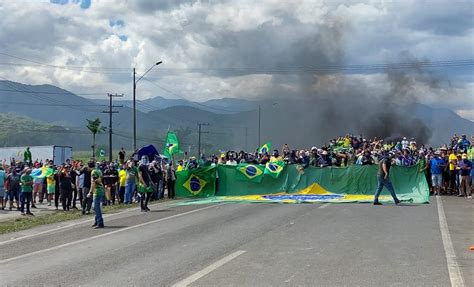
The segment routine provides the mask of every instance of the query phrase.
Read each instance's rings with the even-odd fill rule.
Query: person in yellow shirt
[[[270,162],[278,162],[283,161],[283,159],[279,154],[278,150],[275,149],[273,152],[271,157],[270,158]]]
[[[119,203],[123,203],[124,201],[125,192],[126,180],[127,174],[125,168],[125,164],[119,171]]]
[[[448,188],[450,189],[450,193],[457,193],[456,186],[456,177],[457,173],[456,169],[457,165],[457,157],[455,153],[454,153],[452,149],[448,149],[448,153],[449,173],[449,183]]]

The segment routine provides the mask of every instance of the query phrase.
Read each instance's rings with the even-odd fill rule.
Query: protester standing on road
[[[17,206],[16,207],[19,212],[20,208],[20,203],[19,199],[21,186],[20,188],[20,176],[17,172],[15,167],[13,166],[12,165],[10,174],[8,175],[6,179],[8,188],[8,193],[10,201],[9,211],[10,209],[10,212],[13,208],[13,200],[15,200]]]
[[[22,175],[20,179],[21,183],[21,190],[23,197],[23,199],[21,203],[21,214],[25,216],[25,203],[26,205],[26,211],[27,209],[26,215],[32,215],[34,214],[30,212],[30,205],[32,200],[33,184],[33,177],[29,174],[31,174],[31,170],[30,168],[26,168],[23,175]]]
[[[93,227],[96,229],[100,228],[104,228],[104,224],[102,215],[101,204],[104,198],[105,193],[103,184],[102,179],[102,172],[98,169],[96,169],[91,172],[92,181],[91,184],[91,188],[88,196],[89,198],[93,197],[95,216],[95,221]]]
[[[467,154],[463,154],[462,156],[462,160],[460,162],[460,168],[461,166],[460,173],[461,179],[459,191],[459,196],[463,196],[464,195],[469,199],[471,199],[471,190],[470,175],[472,167],[472,162],[468,160]]]
[[[153,189],[151,185],[151,180],[147,165],[148,161],[146,157],[144,156],[143,156],[139,167],[139,171],[138,175],[139,175],[138,191],[140,194],[140,199],[141,211],[143,212],[147,212],[151,210],[148,207],[148,203],[150,199]]]
[[[125,204],[130,204],[132,203],[132,199],[135,187],[135,185],[138,173],[133,161],[131,161],[131,160],[127,162],[126,177],[125,201]]]
[[[104,177],[105,191],[107,205],[115,204],[116,190],[116,185],[118,177],[118,174],[113,164],[111,163],[110,163],[104,173]]]
[[[174,199],[175,197],[175,191],[176,173],[172,161],[169,161],[171,162],[167,165],[166,172],[166,178],[168,193],[168,199]]]
[[[56,181],[55,172],[46,178],[47,184],[47,196],[48,206],[51,206],[52,204],[53,196],[55,195]]]
[[[391,159],[390,153],[389,155],[384,155],[382,159],[379,163],[378,173],[377,176],[378,184],[376,192],[374,196],[374,205],[381,205],[383,204],[379,202],[379,196],[384,186],[388,189],[394,201],[397,206],[400,202],[400,201],[397,197],[390,179]]]
[[[92,198],[89,196],[90,192],[92,179],[91,178],[91,173],[95,166],[94,160],[90,160],[85,167],[82,168],[80,174],[83,175],[83,185],[82,192],[83,196],[82,211],[82,215],[89,214],[91,209],[92,203]]]
[[[127,174],[125,165],[123,165],[119,172],[119,190],[118,197],[119,195],[119,200],[118,200],[120,204],[123,203],[124,203],[125,198],[125,194],[126,182]]]
[[[36,205],[36,198],[38,195],[38,199],[41,204],[42,202],[42,190],[44,178],[34,178],[33,192],[32,201],[32,208],[36,208],[35,203]],[[41,169],[41,165],[39,163],[35,163],[35,168],[33,171],[33,172],[38,170]]]
[[[70,209],[72,194],[72,179],[70,171],[70,167],[69,165],[65,165],[62,169],[59,175],[59,181],[61,201],[63,209],[63,211],[69,211]]]

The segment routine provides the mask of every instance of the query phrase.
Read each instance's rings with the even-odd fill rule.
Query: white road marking
[[[11,239],[0,242],[0,246],[16,241],[26,239],[37,236],[49,233],[68,228],[73,227],[78,225],[89,224],[93,218],[93,217],[89,218],[89,219],[82,221],[62,226],[58,226],[57,228],[50,229],[40,232],[34,234],[28,235],[12,238]],[[135,207],[133,208],[129,208],[125,210],[120,212],[107,214],[103,215],[104,220],[106,218],[112,217],[126,213],[139,210],[141,208],[139,207]],[[160,204],[164,204],[167,202],[157,202],[159,203],[150,204],[150,206],[158,205]],[[18,231],[21,232],[23,231]]]
[[[184,279],[173,285],[173,287],[185,287],[200,279],[201,278],[215,270],[232,260],[245,253],[247,251],[239,250],[215,262],[198,272]]]
[[[44,231],[29,235],[22,236],[14,238],[4,241],[0,242],[0,246],[16,241],[25,239],[45,234],[67,228],[73,227],[75,226],[84,224],[89,223],[93,220],[93,217],[90,218],[86,220],[74,223],[62,226],[58,226],[57,228],[49,229]],[[139,206],[134,208],[130,208],[126,210],[121,212],[103,215],[103,218],[107,218],[118,215],[133,211],[139,210]]]
[[[461,271],[459,265],[457,261],[448,227],[446,218],[442,202],[441,196],[436,196],[437,205],[440,228],[444,248],[446,256],[449,275],[452,287],[463,287],[464,283]]]
[[[326,203],[322,205],[317,208],[321,209],[325,208],[330,205],[330,203]]]
[[[145,226],[167,220],[187,215],[204,210],[217,207],[213,205],[202,208],[193,210],[186,212],[155,220],[136,225],[127,227],[113,231],[105,233],[75,241],[56,246],[49,248],[36,251],[18,256],[9,258],[0,261],[0,265],[1,264],[16,260],[43,253],[59,249],[81,243],[100,238],[119,233],[133,229]]]

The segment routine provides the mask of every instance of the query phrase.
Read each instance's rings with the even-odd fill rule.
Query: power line
[[[208,126],[211,124],[207,123],[197,123],[198,127],[198,155],[200,159],[201,157],[201,134],[208,134],[209,132],[202,131],[202,126]]]
[[[159,71],[182,73],[199,73],[212,71],[242,74],[242,73],[271,74],[289,74],[327,72],[337,72],[341,71],[354,72],[364,72],[384,70],[401,69],[452,67],[474,66],[474,59],[452,59],[448,60],[429,61],[425,60],[421,61],[390,63],[362,64],[327,64],[307,66],[263,67],[215,67],[163,68]],[[107,67],[52,65],[1,52],[0,55],[2,55],[20,60],[29,62],[35,64],[9,63],[0,63],[0,65],[21,66],[35,66],[49,68],[73,70],[75,71],[79,70],[86,73],[109,74],[130,74],[130,67]]]
[[[120,94],[106,94],[109,98],[109,109],[108,111],[104,111],[101,113],[108,113],[109,115],[109,160],[111,163],[113,158],[112,151],[113,147],[112,140],[112,131],[113,121],[112,121],[114,112],[115,113],[119,113],[119,111],[114,111],[113,108],[120,107],[124,107],[121,105],[113,105],[113,98],[116,97],[123,97],[123,94],[119,95]]]

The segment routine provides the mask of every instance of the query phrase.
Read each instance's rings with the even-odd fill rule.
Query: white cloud
[[[320,64],[361,63],[369,64],[400,61],[400,53],[407,50],[414,58],[439,60],[472,58],[474,30],[472,25],[473,11],[465,11],[469,1],[458,1],[451,3],[436,2],[432,5],[422,5],[415,1],[283,1],[273,0],[256,2],[248,0],[214,2],[198,1],[129,1],[97,0],[87,9],[82,9],[77,5],[55,5],[39,1],[1,1],[0,6],[0,52],[54,65],[118,68],[129,69],[100,70],[108,73],[87,73],[88,69],[78,70],[55,69],[36,66],[8,66],[0,71],[1,77],[25,83],[51,83],[73,91],[83,92],[100,90],[131,94],[131,67],[137,67],[141,73],[159,59],[164,63],[149,74],[150,80],[162,84],[179,95],[194,100],[228,97],[255,98],[278,90],[282,93],[299,91],[300,78],[290,75],[253,74],[254,69],[271,70],[272,66],[316,66]],[[421,83],[414,88],[416,98],[421,102],[449,107],[468,117],[472,109],[473,82],[472,69],[434,70],[452,84],[449,88],[429,89]],[[372,91],[386,91],[387,87],[382,74],[348,75],[349,83],[363,83]],[[143,98],[157,95],[174,97],[144,80],[140,85],[138,97]],[[0,62],[27,63],[0,54]],[[243,75],[228,72],[237,67],[251,68]],[[122,20],[124,25],[110,26],[110,20]],[[203,68],[192,73],[183,73],[185,68]],[[454,91],[457,100],[446,100]],[[119,36],[126,36],[125,42]],[[218,69],[205,70],[209,67]]]

